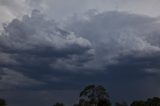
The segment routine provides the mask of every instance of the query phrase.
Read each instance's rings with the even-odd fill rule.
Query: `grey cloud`
[[[18,75],[22,74],[21,78],[22,77],[30,77],[36,80],[37,79],[41,80],[50,81],[50,79],[51,78],[46,79],[47,78],[43,79],[45,75],[55,76],[55,79],[51,77],[52,82],[62,81],[56,75],[55,72],[60,73],[62,72],[58,72],[59,67],[60,69],[68,72],[74,70],[75,70],[75,72],[81,71],[83,74],[83,70],[78,70],[79,65],[77,64],[81,64],[82,66],[89,61],[91,61],[94,55],[94,51],[90,42],[90,41],[80,36],[77,36],[72,32],[67,31],[62,28],[58,26],[58,23],[56,23],[52,20],[47,20],[44,15],[39,12],[38,10],[34,10],[31,15],[32,16],[25,15],[22,19],[22,20],[15,19],[10,23],[9,24],[4,26],[4,30],[1,35],[0,38],[0,50],[1,66],[0,64],[1,69],[6,68],[13,70],[15,70],[20,73]],[[64,65],[56,65],[60,62],[58,61],[64,61]],[[66,68],[62,66],[66,66],[66,65],[70,66],[74,66],[67,69]],[[66,61],[71,61],[69,62],[65,62]],[[4,78],[3,75],[2,78]]]
[[[46,106],[53,105],[55,102],[59,101],[63,101],[63,103],[64,103],[68,106],[75,104],[78,100],[79,91],[77,90],[68,90],[70,91],[66,90],[63,91],[59,90],[53,90],[45,91],[47,90],[37,91],[33,90],[29,91],[20,90],[22,91],[6,91],[0,92],[1,98],[3,98],[8,101],[7,102],[8,105],[12,104],[12,106],[29,106],[27,105],[33,106],[37,105],[42,106]],[[71,96],[68,96],[69,95]]]
[[[48,91],[52,89],[64,90],[69,90],[78,89],[90,83],[103,84],[109,89],[109,91],[117,101],[119,98],[132,100],[138,97],[143,98],[150,96],[159,95],[159,77],[160,69],[159,60],[160,46],[159,42],[160,36],[159,28],[160,24],[158,19],[142,15],[132,14],[124,12],[119,12],[113,11],[100,13],[94,10],[91,10],[83,16],[79,15],[71,18],[65,23],[66,27],[61,28],[57,22],[45,19],[45,16],[36,10],[29,16],[25,16],[20,20],[16,19],[4,27],[4,31],[0,37],[0,68],[4,72],[0,72],[1,81],[4,85],[1,86],[12,89],[16,86],[20,86],[29,87],[28,90],[37,89],[39,93],[44,90]],[[12,81],[14,77],[19,78]],[[5,68],[10,71],[3,70]],[[24,81],[27,85],[23,85]],[[150,91],[151,88],[154,91]]]
[[[127,11],[133,13],[145,14],[151,16],[158,16],[159,14],[159,1],[155,0],[150,1],[148,0],[147,1],[145,0],[138,1],[138,0],[131,1],[123,0],[98,0],[100,1],[94,0],[68,0],[70,1],[62,0],[1,0],[0,3],[0,11],[1,17],[0,24],[10,21],[14,18],[21,17],[25,14],[29,13],[34,9],[40,9],[40,10],[45,12],[50,18],[55,18],[60,21],[65,18],[72,15],[73,14],[77,13],[77,14],[86,12],[87,11],[90,9],[96,9],[99,11],[117,10],[122,11]]]
[[[54,98],[51,90],[56,89],[61,90],[58,92],[73,90],[81,88],[90,83],[101,84],[108,88],[111,96],[116,100],[122,99],[126,100],[127,99],[131,100],[139,98],[146,98],[150,96],[159,96],[160,67],[159,62],[160,44],[159,17],[155,18],[150,16],[155,16],[160,13],[158,12],[159,4],[157,0],[150,1],[142,0],[140,2],[137,0],[132,1],[120,0],[73,0],[65,1],[67,0],[0,0],[0,12],[1,16],[0,23],[16,18],[4,26],[4,31],[1,32],[0,39],[0,90],[5,91],[0,93],[8,96],[3,96],[11,101],[15,101],[10,103],[16,106],[24,104],[29,105],[34,105],[36,104],[34,100],[38,101],[41,100],[43,101],[38,105],[50,105],[44,103],[50,103],[52,97]],[[37,8],[44,12],[51,18],[54,17],[62,23],[57,23],[52,20],[46,19],[45,15],[40,13],[39,11],[33,11],[31,15],[26,15],[21,19],[18,18],[36,8]],[[64,23],[61,19],[66,18],[74,13],[77,13]],[[22,90],[27,89],[27,91],[21,92],[17,91],[13,92],[14,89]],[[42,96],[50,98],[49,100],[42,100]],[[149,16],[133,14],[132,13],[148,14]],[[22,97],[22,102],[16,101],[17,99]],[[37,98],[33,96],[33,92],[36,93]],[[34,104],[28,103],[32,99]],[[62,28],[59,24],[67,26]],[[125,12],[121,12],[121,10],[128,11],[129,13]],[[120,10],[118,11],[109,11],[107,10]],[[60,96],[58,99],[63,101]],[[32,91],[34,88],[38,91]],[[31,94],[24,93],[28,91]],[[16,94],[16,97],[11,96]],[[85,15],[81,13],[86,12]],[[10,92],[4,90],[11,90]],[[88,9],[94,9],[89,11]]]
[[[54,47],[55,51],[60,51],[64,49],[71,49],[67,47],[75,48],[72,50],[74,53],[74,49],[81,48],[87,49],[90,48],[91,45],[89,41],[80,37],[74,37],[76,36],[72,33],[64,33],[65,31],[59,29],[54,22],[45,20],[41,14],[37,11],[36,10],[32,12],[32,17],[25,16],[22,21],[20,21],[16,19],[12,21],[9,25],[5,27],[5,33],[2,34],[5,34],[1,36],[1,44],[3,47],[7,47],[4,49],[12,50],[16,49],[18,51],[25,51],[34,49],[38,50],[40,51],[42,46],[42,49],[46,47],[47,48],[52,48],[48,50],[51,50],[53,49]],[[37,49],[36,48],[40,47],[41,48]]]
[[[21,19],[20,18],[25,14],[27,14],[31,12],[31,9],[30,9],[28,4],[27,4],[25,0],[0,0],[0,15],[1,13],[0,22],[0,31],[3,30],[2,24],[3,25],[5,23],[9,23],[11,21],[15,18]]]
[[[19,72],[26,76],[42,81],[47,82],[48,86],[52,87],[49,82],[53,82],[60,87],[63,82],[64,85],[67,83],[72,83],[74,86],[75,82],[71,80],[75,78],[80,81],[84,80],[81,77],[85,74],[89,75],[93,75],[96,73],[106,73],[111,72],[108,70],[114,71],[115,69],[111,68],[110,70],[110,66],[115,65],[115,67],[122,66],[121,63],[127,64],[123,60],[128,56],[136,58],[145,58],[149,57],[152,58],[157,57],[160,50],[158,41],[156,41],[159,37],[159,32],[158,30],[159,24],[157,19],[141,15],[134,14],[130,14],[125,12],[115,12],[117,11],[99,13],[95,11],[91,11],[82,16],[75,16],[68,20],[65,28],[61,28],[56,22],[45,19],[45,16],[35,9],[31,15],[32,16],[24,16],[22,20],[15,19],[10,23],[4,27],[5,31],[2,33],[0,45],[1,55],[6,55],[1,59],[6,58],[3,64],[5,64],[0,66],[10,68]],[[151,74],[148,70],[154,69],[158,70],[159,68],[157,64],[152,67],[147,67],[146,64],[141,64],[142,67],[140,67],[136,64],[140,61],[136,59],[134,67],[137,67],[138,72],[147,73]],[[132,65],[132,62],[128,62],[128,65]],[[122,67],[126,70],[130,67]],[[81,75],[77,76],[77,73],[81,73]],[[145,59],[141,61],[145,63]],[[152,60],[148,60],[153,64]],[[154,36],[149,36],[152,34]],[[56,84],[59,82],[60,84]]]
[[[95,67],[97,73],[105,73],[102,75],[98,75],[95,77],[93,77],[91,82],[95,82],[101,83],[109,87],[111,94],[115,100],[123,99],[128,101],[132,101],[138,98],[145,98],[151,96],[159,95],[159,90],[157,89],[160,86],[158,82],[159,80],[159,68],[160,70],[159,63],[160,63],[159,59],[160,47],[159,43],[160,33],[158,29],[160,25],[159,23],[159,19],[150,17],[144,15],[132,14],[124,12],[110,11],[112,12],[104,12],[100,13],[91,11],[85,15],[81,16],[81,15],[74,16],[67,21],[66,26],[67,29],[73,31],[75,34],[80,35],[89,40],[92,44],[95,51],[95,57],[92,61],[91,66]],[[83,79],[78,79],[81,80]]]
[[[110,11],[112,12],[94,13],[92,15],[82,16],[84,17],[78,16],[74,16],[69,22],[68,20],[67,28],[79,35],[81,35],[85,38],[89,39],[92,43],[93,44],[93,48],[95,48],[97,60],[95,61],[101,61],[98,63],[102,64],[105,62],[106,65],[111,63],[115,63],[119,62],[116,59],[116,58],[127,55],[135,55],[140,56],[151,55],[155,53],[159,53],[160,51],[160,46],[158,42],[153,42],[160,36],[158,34],[154,34],[155,32],[155,27],[159,27],[159,24],[157,19],[155,18],[151,18],[146,16],[133,14],[122,12]]]
[[[3,74],[1,74],[0,86],[0,90],[8,90],[12,89],[12,90],[14,89],[28,87],[30,86],[43,85],[44,83],[37,80],[35,80],[31,78],[29,78],[20,73],[13,70],[7,69],[8,68],[4,68],[0,70],[3,71]]]
[[[117,97],[115,96],[115,98],[118,98],[125,99],[129,101],[132,101],[138,98],[143,99],[148,98],[146,97],[158,96],[160,95],[159,92],[158,87],[159,89],[160,85],[158,82],[160,81],[159,74],[160,71],[158,70],[160,69],[159,64],[160,63],[159,58],[159,54],[157,54],[150,56],[138,57],[131,55],[119,58],[119,64],[116,64],[108,66],[108,70],[110,70],[107,76],[106,81],[111,81],[112,84],[110,84],[114,96],[115,95],[117,95]],[[120,95],[119,98],[118,95],[119,95]],[[114,94],[115,93],[117,94]]]
[[[8,6],[10,8],[16,8],[17,7],[18,9],[19,5],[18,4],[24,1],[22,0],[18,0],[20,1],[14,0],[10,1],[12,0],[1,0],[0,2],[2,6]]]
[[[1,65],[10,64],[17,64],[17,62],[12,58],[10,54],[4,53],[0,53],[0,63]]]
[[[62,0],[27,0],[27,2],[32,9],[39,9],[45,11],[45,12],[49,17],[53,18],[53,17],[60,21],[65,18],[72,15],[73,14],[78,14],[83,13],[89,10],[90,9],[96,9],[99,11],[110,11],[114,10],[119,11],[126,11],[132,13],[144,14],[150,16],[159,16],[159,1],[155,0],[150,1],[148,0],[140,0],[142,1],[136,0],[132,1],[124,0],[87,0],[68,0],[70,1]]]

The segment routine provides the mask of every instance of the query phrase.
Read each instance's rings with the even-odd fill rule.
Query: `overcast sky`
[[[159,12],[160,0],[0,0],[0,98],[5,98],[9,106],[33,106],[37,105],[42,106],[46,105],[50,106],[57,101],[63,102],[69,106],[72,104],[77,102],[80,90],[85,86],[89,84],[97,84],[102,85],[107,88],[112,101],[122,101],[124,100],[129,102],[136,99],[143,99],[154,96],[160,96],[160,47],[160,27]]]

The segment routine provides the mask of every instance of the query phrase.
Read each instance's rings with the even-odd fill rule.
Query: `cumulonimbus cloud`
[[[22,20],[15,19],[10,23],[4,26],[4,30],[1,34],[0,39],[0,59],[1,57],[0,63],[1,63],[0,67],[1,69],[6,68],[13,70],[15,70],[21,73],[24,73],[21,75],[33,75],[30,73],[38,73],[41,69],[42,73],[53,72],[64,66],[71,64],[75,67],[72,68],[76,69],[77,66],[78,68],[78,63],[82,64],[82,66],[86,62],[90,61],[94,54],[94,49],[93,51],[92,45],[89,40],[79,36],[74,36],[76,35],[72,32],[67,31],[60,27],[53,20],[49,20],[45,19],[44,15],[40,13],[41,12],[37,10],[33,10],[31,16],[25,15],[22,19]],[[67,63],[59,65],[59,61],[70,61],[70,63]],[[71,68],[67,71],[74,70]],[[81,57],[84,56],[86,57],[82,59]],[[84,63],[80,62],[83,61]],[[44,70],[46,69],[47,71]]]
[[[158,53],[160,52],[160,45],[157,39],[159,39],[159,31],[158,29],[160,25],[157,18],[153,18],[146,16],[121,12],[114,12],[116,11],[99,13],[92,11],[82,16],[75,16],[71,18],[65,23],[65,27],[61,28],[58,23],[51,20],[47,20],[44,15],[39,12],[38,10],[34,10],[30,16],[26,15],[21,20],[15,19],[10,23],[8,25],[4,26],[4,30],[1,34],[0,38],[0,52],[1,57],[0,64],[1,69],[6,68],[13,70],[27,77],[32,79],[37,80],[48,83],[50,86],[50,82],[55,82],[57,85],[57,82],[62,83],[72,82],[71,79],[75,77],[76,73],[91,74],[99,73],[103,72],[116,71],[118,66],[122,70],[128,70],[128,66],[137,67],[135,73],[146,73],[149,68],[151,73],[151,69],[158,70],[157,64],[153,65],[154,61],[152,60],[157,56],[159,57]],[[146,67],[145,68],[146,59],[151,64]],[[83,80],[80,76],[77,80]]]
[[[92,80],[97,80],[97,83],[100,79],[106,86],[110,86],[113,93],[118,98],[123,98],[132,100],[138,97],[146,98],[146,96],[152,96],[159,95],[159,90],[156,89],[160,87],[160,84],[157,82],[160,80],[159,76],[160,70],[160,60],[159,62],[160,44],[159,42],[160,38],[160,33],[159,29],[160,27],[159,18],[155,18],[143,15],[133,14],[125,12],[112,11],[108,12],[103,12],[101,13],[92,11],[82,16],[80,15],[74,16],[67,21],[66,29],[73,31],[76,34],[81,35],[86,39],[90,40],[95,51],[95,59],[91,66],[97,66],[99,70],[95,71],[99,73],[102,69],[106,74],[99,76],[94,77]]]
[[[85,38],[91,41],[96,52],[96,55],[100,61],[105,61],[106,65],[111,63],[118,62],[116,59],[117,58],[128,55],[145,56],[152,55],[155,53],[160,52],[160,46],[158,41],[160,32],[159,33],[158,29],[160,25],[157,18],[152,18],[147,16],[134,14],[130,14],[126,12],[120,12],[112,11],[110,12],[104,12],[100,13],[96,12],[88,13],[84,16],[78,16],[78,15],[71,18],[67,23],[66,27],[70,30],[77,34],[81,35]],[[99,63],[103,63],[105,62],[101,62]]]

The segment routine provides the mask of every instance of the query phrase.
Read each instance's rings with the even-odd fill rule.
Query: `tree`
[[[115,105],[116,106],[128,106],[126,102],[122,101],[124,102],[119,103],[118,101]]]
[[[57,102],[57,103],[52,106],[64,106],[64,104],[62,103]]]
[[[146,104],[146,106],[160,106],[160,98],[156,97],[151,98],[147,99]]]
[[[144,101],[135,101],[131,103],[131,106],[146,106],[146,102]]]
[[[5,100],[0,98],[0,106],[6,106],[6,101]]]
[[[72,106],[81,106],[79,104],[75,104]]]
[[[103,100],[99,100],[97,106],[111,106],[111,104],[109,100],[110,99],[101,99]]]
[[[132,102],[131,106],[160,106],[160,98],[156,97],[152,98],[150,98],[145,101],[136,101]]]
[[[99,85],[97,86],[93,85],[90,85],[86,86],[82,92],[80,94],[80,98],[83,98],[84,102],[85,101],[85,105],[84,104],[83,102],[83,106],[85,106],[86,106],[87,103],[87,105],[89,104],[90,106],[94,105],[95,106],[110,106],[111,104],[108,98],[109,98],[108,93],[107,93],[105,88],[103,86]]]

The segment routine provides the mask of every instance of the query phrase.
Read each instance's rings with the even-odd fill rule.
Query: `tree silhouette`
[[[144,101],[135,101],[130,105],[133,106],[146,106],[146,102]]]
[[[52,106],[64,106],[64,104],[62,103],[57,102],[57,103]]]
[[[147,101],[135,101],[130,105],[133,106],[160,106],[160,98],[156,97],[152,98],[147,99]]]
[[[97,105],[98,106],[111,106],[111,104],[109,100],[110,99],[102,99],[101,101],[100,99]]]
[[[0,106],[6,106],[6,101],[5,100],[0,98]]]
[[[128,106],[128,104],[127,103],[123,101],[124,102],[119,103],[118,101],[115,105],[116,106]]]
[[[78,103],[83,105],[80,106],[89,106],[87,105],[93,106],[91,105],[96,106],[110,106],[111,104],[108,98],[109,98],[108,93],[107,93],[105,88],[103,86],[99,85],[98,86],[92,85],[88,85],[88,87],[87,85],[81,93],[80,92],[80,97],[84,99],[82,99],[81,98],[81,102],[83,103]],[[82,101],[83,100],[83,102]]]
[[[146,104],[146,106],[160,106],[160,98],[156,97],[152,98],[147,99]]]
[[[72,106],[81,106],[79,104],[75,104]]]

